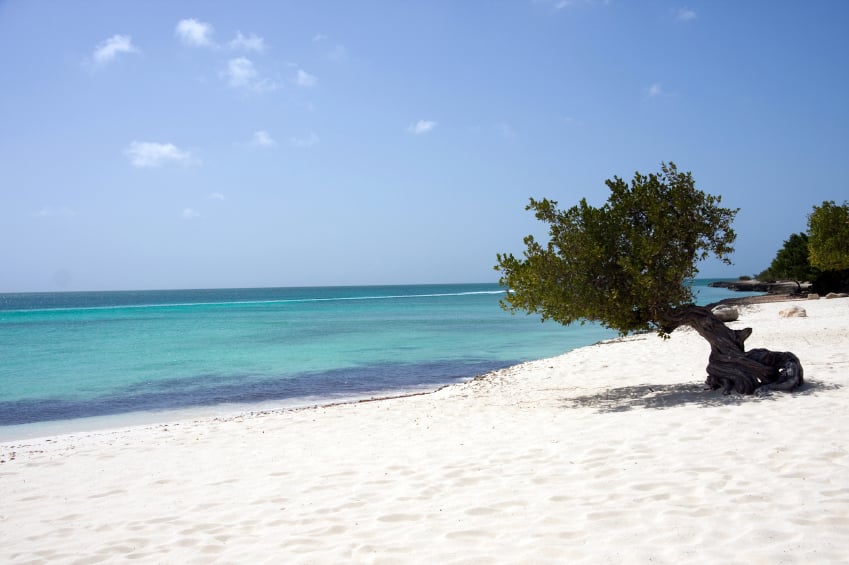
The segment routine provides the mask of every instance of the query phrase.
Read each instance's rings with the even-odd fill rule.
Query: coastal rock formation
[[[724,288],[734,291],[749,292],[763,292],[771,294],[780,294],[780,295],[800,293],[811,288],[811,284],[806,282],[802,283],[797,283],[793,281],[782,281],[766,282],[752,279],[754,280],[720,281],[711,282],[707,285],[711,287]]]

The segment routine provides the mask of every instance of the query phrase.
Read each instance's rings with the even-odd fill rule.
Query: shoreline
[[[116,424],[103,426],[96,424],[91,427],[82,422],[81,427],[62,432],[7,438],[0,432],[0,447],[25,442],[53,441],[63,436],[80,437],[88,435],[109,434],[174,425],[202,424],[206,422],[223,422],[278,415],[289,413],[395,400],[421,396],[436,395],[444,390],[486,380],[501,373],[519,371],[524,367],[556,360],[574,352],[627,341],[640,340],[647,334],[633,334],[608,339],[580,347],[552,357],[523,362],[490,372],[469,377],[459,382],[443,384],[431,389],[427,384],[422,390],[410,389],[388,390],[360,396],[344,397],[338,400],[322,397],[309,401],[307,397],[245,405],[237,404],[224,404],[158,411],[147,411],[88,417],[71,420],[59,420],[4,426],[6,428],[57,428],[75,422],[117,420]],[[800,295],[764,294],[726,298],[704,307],[711,308],[721,305],[745,307],[786,302],[809,302],[808,297]],[[675,332],[691,332],[689,328],[681,327]]]
[[[798,392],[746,397],[702,390],[709,345],[693,331],[676,331],[668,341],[649,333],[605,341],[551,358],[527,362],[435,391],[365,401],[51,437],[0,444],[0,480],[5,496],[0,518],[0,559],[9,563],[67,563],[134,558],[149,562],[255,562],[272,557],[286,562],[489,563],[677,562],[695,558],[704,563],[757,562],[842,562],[849,540],[849,424],[843,416],[849,397],[849,352],[845,352],[849,300],[820,300],[806,304],[807,318],[778,318],[781,303],[750,304],[731,327],[753,326],[750,346],[795,351],[806,368],[806,385]]]
[[[377,401],[436,393],[447,387],[458,385],[485,378],[496,371],[466,377],[456,382],[441,384],[432,389],[430,384],[417,388],[400,388],[348,396],[335,400],[331,397],[300,397],[266,401],[254,404],[228,403],[194,406],[182,408],[109,414],[70,419],[53,420],[0,426],[0,444],[35,440],[66,435],[78,435],[164,425],[170,423],[186,423],[211,419],[218,420],[233,419],[255,414],[264,415],[295,410],[301,410]],[[741,306],[753,304],[807,299],[783,294],[765,294],[725,298],[705,306],[709,308],[722,304]],[[621,338],[613,338],[577,348],[589,347]],[[567,355],[573,349],[555,356]],[[509,367],[522,366],[525,362]]]
[[[423,390],[433,390],[445,384],[457,383],[518,362],[555,355],[613,336],[616,332],[573,327],[565,330],[552,322],[538,332],[551,338],[536,340],[537,330],[530,328],[518,340],[511,337],[506,325],[473,345],[485,352],[465,363],[470,351],[466,347],[428,350],[425,357],[408,360],[402,347],[391,356],[400,360],[394,368],[381,356],[368,353],[370,345],[358,345],[354,356],[346,354],[345,369],[324,361],[303,363],[316,352],[292,348],[300,363],[287,364],[288,349],[263,345],[264,340],[254,340],[261,346],[239,353],[239,347],[228,347],[220,359],[201,348],[181,347],[144,339],[147,352],[173,350],[167,359],[152,353],[150,377],[143,372],[144,362],[121,353],[132,348],[115,348],[116,341],[92,331],[93,338],[68,346],[101,361],[89,366],[84,355],[73,355],[66,361],[41,347],[40,340],[31,337],[11,356],[7,403],[0,402],[5,416],[0,427],[0,441],[89,431],[203,417],[236,414],[247,411],[306,406]],[[153,297],[136,293],[113,292],[121,298],[95,302],[144,308],[163,299],[180,306],[194,298],[203,301],[214,298],[248,300],[294,298],[325,299],[322,289],[305,289],[291,296],[291,289],[255,289],[260,294],[234,297],[232,290],[220,289],[212,291],[216,296],[179,296],[153,291]],[[504,291],[490,283],[470,285],[428,285],[405,288],[386,287],[392,291],[387,297],[411,294],[417,298],[440,291],[488,293]],[[372,297],[376,291],[353,286],[344,294],[333,293],[332,299]],[[706,280],[693,282],[714,301],[731,292],[711,292]],[[52,305],[91,307],[92,300],[58,301]],[[55,399],[47,396],[53,378],[59,383]],[[51,375],[51,379],[26,379],[27,373]],[[98,337],[111,345],[101,352]],[[74,382],[73,389],[61,386],[61,381]],[[206,337],[221,338],[218,329]],[[378,361],[369,366],[369,354]],[[43,392],[34,383],[45,382]],[[252,332],[258,329],[250,326],[243,332]],[[33,356],[20,353],[34,349]],[[13,344],[15,333],[7,334]],[[262,355],[272,355],[266,363]],[[159,335],[156,330],[144,335]],[[260,367],[254,379],[254,367]],[[441,335],[442,328],[432,328]]]
[[[425,384],[420,390],[415,388],[380,391],[368,394],[334,397],[303,397],[272,400],[254,404],[226,403],[157,411],[141,411],[94,416],[65,420],[50,420],[38,422],[0,426],[0,444],[28,441],[71,435],[77,436],[173,424],[215,420],[220,421],[249,416],[256,416],[376,401],[435,393],[442,389],[483,377],[487,374],[469,377],[459,382],[443,384],[434,389]],[[45,434],[40,430],[49,430]]]

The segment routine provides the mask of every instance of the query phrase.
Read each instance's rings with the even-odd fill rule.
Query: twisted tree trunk
[[[752,334],[752,329],[733,330],[727,326],[708,309],[700,306],[690,305],[673,310],[668,317],[668,323],[664,325],[664,330],[669,331],[684,324],[690,326],[709,342],[711,349],[708,366],[706,384],[711,390],[722,389],[724,394],[729,394],[732,389],[741,394],[752,394],[760,387],[776,390],[792,391],[803,384],[803,369],[797,357],[792,352],[776,352],[764,349],[756,349],[746,352],[743,343]]]

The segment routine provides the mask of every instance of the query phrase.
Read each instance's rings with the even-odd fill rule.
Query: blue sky
[[[739,208],[734,266],[703,262],[701,275],[734,277],[763,270],[789,235],[806,229],[806,215],[815,203],[849,198],[849,1],[728,2],[503,0],[499,1],[80,2],[5,0],[0,9],[0,291],[23,291],[468,282],[496,281],[495,253],[522,250],[522,238],[541,229],[524,207],[529,196],[554,198],[566,207],[585,197],[596,205],[607,199],[606,178],[658,170],[662,160],[693,172],[699,189],[722,196],[724,205]]]

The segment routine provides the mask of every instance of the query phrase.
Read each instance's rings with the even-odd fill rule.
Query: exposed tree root
[[[792,391],[804,384],[803,368],[798,358],[792,352],[779,352],[756,348],[746,353],[743,342],[752,334],[751,328],[736,330],[730,329],[707,308],[692,305],[676,310],[666,327],[690,326],[709,342],[711,349],[707,371],[706,385],[712,390],[722,389],[723,394],[728,394],[733,390],[741,394],[753,394],[757,389]]]

